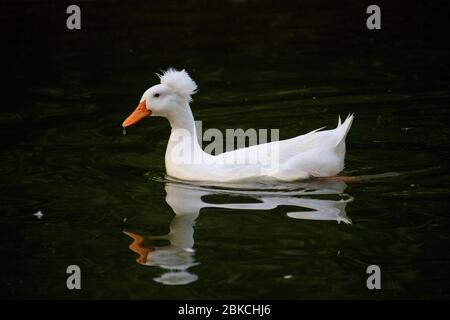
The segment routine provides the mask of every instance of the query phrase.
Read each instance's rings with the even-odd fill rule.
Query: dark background
[[[1,93],[0,212],[1,233],[0,296],[18,298],[438,298],[449,297],[449,220],[448,215],[450,70],[448,52],[448,14],[445,1],[375,1],[381,8],[382,30],[369,30],[365,27],[367,1],[233,1],[1,1],[0,10],[2,77]],[[291,137],[326,125],[333,128],[339,114],[357,113],[348,141],[346,175],[373,175],[396,172],[397,176],[350,187],[345,191],[356,198],[347,211],[354,224],[348,227],[334,222],[293,221],[285,216],[286,208],[277,208],[272,216],[250,212],[235,213],[232,217],[219,210],[203,215],[196,225],[196,243],[199,281],[185,287],[167,287],[151,282],[158,269],[139,266],[122,229],[132,229],[145,235],[166,233],[172,213],[166,204],[163,183],[143,179],[145,173],[162,177],[164,170],[163,154],[170,128],[163,119],[152,119],[133,128],[123,137],[120,122],[132,111],[145,89],[157,82],[156,72],[169,67],[186,68],[199,86],[199,93],[194,97],[193,112],[196,117],[204,120],[204,127],[227,128],[281,128],[281,138]],[[65,287],[65,266],[80,263],[86,278],[83,292],[69,292]],[[384,271],[383,292],[369,292],[365,287],[365,266],[378,262]],[[66,6],[72,3],[81,6],[81,31],[66,29]],[[46,215],[40,222],[31,215],[41,209]],[[278,279],[284,274],[295,274],[290,282]]]

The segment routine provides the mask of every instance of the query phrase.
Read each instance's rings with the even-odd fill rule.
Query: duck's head
[[[170,68],[161,75],[158,75],[160,79],[160,83],[151,87],[145,91],[136,109],[124,121],[122,125],[125,128],[148,116],[161,116],[169,119],[175,117],[179,114],[182,114],[188,103],[192,100],[191,95],[196,93],[197,87],[196,83],[192,80],[188,74],[184,69],[180,71]]]

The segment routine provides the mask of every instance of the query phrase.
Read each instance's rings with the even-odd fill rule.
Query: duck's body
[[[348,117],[341,125],[340,120],[337,127],[333,130],[315,131],[289,139],[261,144],[226,152],[215,156],[205,152],[198,143],[194,120],[190,108],[186,105],[183,123],[171,123],[172,130],[166,150],[165,161],[167,174],[178,179],[194,181],[229,181],[269,179],[274,180],[291,181],[316,177],[334,176],[343,170],[345,154],[345,137],[352,123],[353,116]],[[180,150],[189,148],[189,152],[181,154]],[[181,146],[186,143],[186,147]]]
[[[194,181],[213,181],[224,182],[246,180],[270,180],[291,181],[316,177],[330,177],[336,175],[344,169],[345,149],[345,139],[353,120],[352,114],[342,123],[339,118],[338,126],[332,130],[315,131],[289,139],[261,144],[226,152],[218,155],[211,155],[205,152],[198,143],[194,119],[189,104],[191,94],[195,92],[196,86],[185,71],[177,71],[170,69],[161,78],[161,85],[157,85],[146,91],[140,104],[134,113],[124,121],[124,127],[132,124],[144,116],[154,114],[166,117],[170,122],[172,129],[165,155],[165,162],[167,174],[178,179]],[[163,103],[160,98],[162,94],[167,95],[173,94],[172,98],[167,97]]]

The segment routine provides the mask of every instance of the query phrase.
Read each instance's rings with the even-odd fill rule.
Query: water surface
[[[438,31],[447,19],[442,13],[424,5],[399,2],[383,10],[383,29],[374,33],[365,29],[364,3],[348,0],[337,6],[322,1],[274,4],[263,1],[229,1],[218,6],[189,0],[182,6],[171,1],[153,5],[138,1],[136,5],[111,1],[106,6],[94,1],[82,3],[83,25],[79,33],[65,30],[65,8],[52,2],[2,4],[2,30],[6,30],[5,39],[8,83],[4,85],[1,110],[0,199],[2,235],[0,296],[19,298],[292,298],[449,298],[450,259],[449,208],[449,67],[445,42]],[[313,182],[273,185],[216,186],[168,180],[164,174],[164,152],[170,130],[166,119],[145,119],[122,134],[121,122],[135,107],[145,89],[158,81],[154,73],[170,66],[187,69],[200,87],[192,105],[195,118],[203,121],[203,128],[280,128],[280,138],[288,138],[322,127],[336,127],[338,117],[355,112],[355,121],[347,139],[347,157],[345,175],[366,176],[362,183]],[[82,268],[82,291],[66,290],[66,268],[73,263]],[[373,263],[382,269],[382,290],[372,292],[366,288],[366,268]],[[32,214],[40,210],[45,215],[40,219]]]

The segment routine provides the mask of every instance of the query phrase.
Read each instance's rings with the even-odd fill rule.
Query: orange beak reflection
[[[140,102],[136,109],[134,110],[132,114],[127,117],[124,121],[122,125],[123,129],[137,122],[143,118],[151,115],[151,111],[146,108],[146,105],[145,100]]]
[[[155,249],[153,248],[147,248],[143,246],[144,238],[141,236],[137,234],[130,232],[124,231],[122,232],[129,236],[133,239],[133,243],[129,246],[130,249],[136,253],[139,254],[139,258],[136,261],[140,264],[146,265],[145,264],[148,260],[150,252],[155,251]]]

